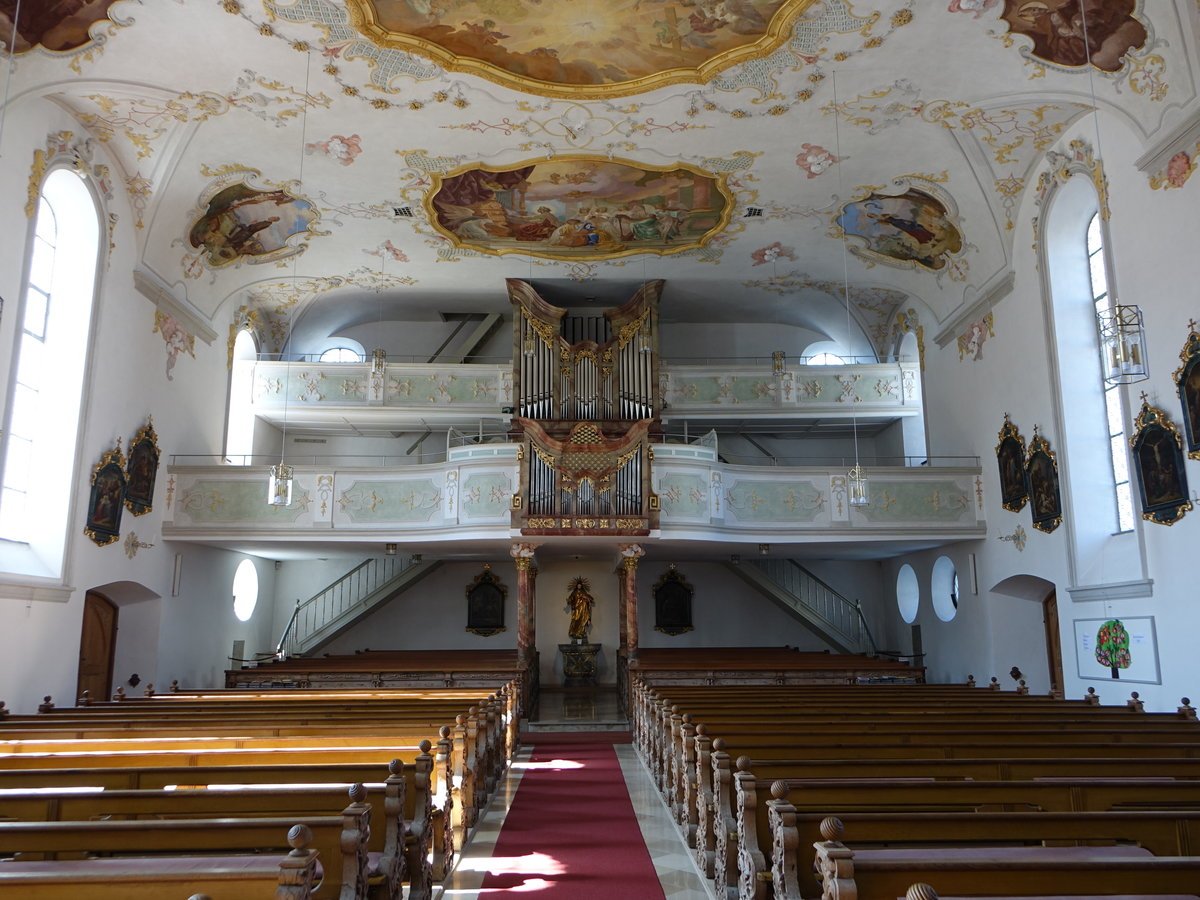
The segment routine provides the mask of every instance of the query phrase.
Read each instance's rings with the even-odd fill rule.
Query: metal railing
[[[275,655],[280,659],[301,655],[311,639],[331,623],[348,614],[386,584],[417,564],[410,557],[386,556],[366,560],[334,582],[305,601],[298,601],[277,645]]]
[[[850,600],[828,585],[793,559],[749,559],[741,563],[753,566],[788,597],[794,607],[801,607],[817,617],[846,640],[852,652],[874,654],[877,649],[858,602]]]

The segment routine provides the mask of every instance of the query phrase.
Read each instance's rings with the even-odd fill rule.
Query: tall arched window
[[[1132,530],[1134,522],[1133,504],[1128,461],[1122,399],[1118,384],[1102,380],[1109,442],[1109,457],[1112,467],[1117,514],[1117,532],[1125,532]],[[1096,213],[1090,219],[1086,234],[1086,240],[1092,300],[1095,314],[1110,312],[1112,301],[1108,288],[1105,254],[1100,215]]]
[[[5,410],[3,445],[3,472],[0,478],[0,571],[27,576],[61,578],[66,545],[80,415],[89,336],[96,285],[100,224],[96,202],[84,181],[69,168],[55,168],[43,182],[29,256],[23,301],[17,312],[20,324],[13,350],[13,373]]]

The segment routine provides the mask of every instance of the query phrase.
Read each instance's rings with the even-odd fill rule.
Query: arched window
[[[842,357],[825,351],[814,356],[808,360],[808,365],[844,365],[845,361]]]
[[[69,168],[54,168],[42,185],[21,306],[17,310],[20,323],[13,350],[14,369],[6,405],[3,441],[3,473],[0,477],[0,570],[14,574],[54,578],[61,577],[67,541],[70,502],[75,479],[66,475],[74,470],[88,345],[96,285],[100,227],[97,205],[85,182]]]
[[[1128,461],[1122,399],[1118,384],[1102,380],[1109,445],[1109,458],[1112,466],[1113,482],[1117,513],[1117,532],[1131,531],[1134,523],[1133,503]],[[1112,304],[1107,282],[1105,251],[1100,217],[1097,212],[1090,219],[1086,234],[1086,242],[1092,302],[1096,315],[1110,311]]]
[[[325,350],[320,356],[319,361],[328,363],[331,362],[350,362],[354,363],[361,362],[362,358],[359,353],[348,347],[335,347]]]
[[[226,439],[226,462],[237,465],[252,465],[255,418],[254,408],[255,366],[258,354],[258,347],[252,332],[244,329],[238,332],[234,342]]]

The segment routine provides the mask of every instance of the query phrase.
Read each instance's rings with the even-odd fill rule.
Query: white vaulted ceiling
[[[1015,207],[1035,184],[1044,153],[1070,123],[1098,104],[1142,143],[1168,132],[1195,92],[1193,2],[1085,0],[1094,45],[1090,67],[1076,34],[1079,0],[677,0],[65,0],[44,5],[42,23],[18,42],[9,94],[14,105],[46,99],[68,110],[109,155],[115,189],[131,201],[112,210],[137,220],[138,267],[222,334],[241,308],[257,308],[276,322],[276,351],[303,310],[330,333],[373,318],[433,323],[446,314],[506,312],[505,277],[522,277],[605,298],[618,286],[663,277],[665,322],[786,324],[844,341],[848,292],[856,321],[879,344],[896,311],[918,306],[937,326],[1008,281],[1014,243],[1033,239],[1012,226]],[[704,173],[724,183],[723,218],[681,252],[669,242],[630,238],[622,246],[568,247],[513,241],[488,254],[464,232],[458,246],[431,220],[440,179],[476,165],[498,173],[521,165],[593,173],[610,159],[654,173]],[[310,204],[308,234],[295,236],[275,254],[216,259],[188,239],[218,192],[240,184]],[[931,261],[902,262],[882,252],[845,253],[837,220],[847,202],[918,189],[944,207],[945,215],[875,246],[905,254],[930,233],[952,227],[961,239],[944,241]],[[708,60],[694,72],[630,74],[635,64],[662,66],[665,59]],[[557,226],[576,202],[543,179],[530,196],[552,196]],[[535,57],[577,81],[523,80]],[[405,39],[379,22],[421,22],[419,39]],[[508,69],[471,62],[471,47],[507,61]],[[14,0],[2,0],[0,30],[9,32]],[[868,241],[851,237],[844,246],[862,251]]]

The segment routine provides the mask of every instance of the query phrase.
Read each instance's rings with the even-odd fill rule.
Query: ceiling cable
[[[5,122],[7,117],[11,84],[13,76],[15,57],[15,50],[21,7],[21,0],[17,0],[13,18],[10,39],[8,49],[7,72],[3,104],[0,108],[0,156],[2,156],[3,138]]]

